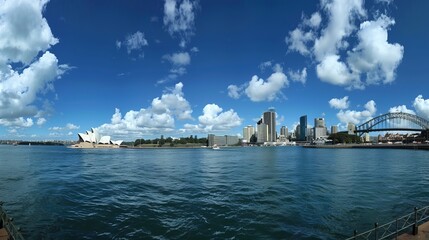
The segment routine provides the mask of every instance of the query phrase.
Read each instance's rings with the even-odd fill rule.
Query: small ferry
[[[221,148],[217,145],[215,143],[212,147],[213,150],[218,150]]]

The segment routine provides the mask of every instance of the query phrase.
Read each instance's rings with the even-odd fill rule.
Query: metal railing
[[[374,224],[374,228],[364,232],[358,234],[356,230],[354,232],[353,237],[348,238],[345,240],[366,240],[373,239],[377,240],[397,238],[400,233],[404,233],[411,228],[413,236],[418,234],[418,226],[429,218],[429,206],[418,209],[417,207],[414,208],[414,212],[408,214],[400,217],[390,222],[380,225],[377,223]]]
[[[0,229],[3,228],[5,228],[8,233],[9,237],[9,239],[14,240],[24,240],[24,239],[20,231],[20,228],[16,227],[13,223],[13,218],[9,218],[6,213],[2,208],[3,202],[0,202]]]

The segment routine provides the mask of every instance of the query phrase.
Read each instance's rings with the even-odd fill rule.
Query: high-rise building
[[[307,132],[307,115],[305,115],[300,117],[300,122],[299,139],[300,141],[304,141],[306,140]]]
[[[275,142],[276,140],[276,115],[275,110],[274,108],[270,108],[268,111],[263,113],[263,124],[264,122],[267,126],[268,130],[267,142]],[[259,140],[258,141],[259,143]]]
[[[332,127],[331,125],[331,134],[335,134],[338,133],[338,126],[337,125],[333,125]]]
[[[257,142],[261,143],[268,142],[268,125],[262,122],[257,125]]]
[[[222,146],[235,145],[239,143],[239,140],[237,136],[231,136],[227,135],[221,136],[216,136],[213,134],[208,134],[208,146],[215,146],[213,145]]]
[[[325,124],[325,122],[324,118],[315,118],[314,123],[314,139],[318,139],[323,137],[327,137],[327,130]]]
[[[325,122],[324,118],[315,118],[314,123],[314,127],[327,127],[325,126]]]
[[[249,143],[250,141],[250,139],[255,132],[255,130],[253,126],[251,125],[249,125],[243,128],[243,142]]]
[[[288,130],[286,126],[282,126],[280,130],[280,135],[282,135],[286,137],[288,136]]]

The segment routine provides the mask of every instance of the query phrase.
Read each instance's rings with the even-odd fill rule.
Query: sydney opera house
[[[97,129],[92,128],[90,131],[86,131],[86,133],[78,133],[78,135],[79,139],[77,144],[71,146],[71,147],[76,148],[119,148],[120,146],[123,141],[121,140],[113,141],[110,136],[102,136],[98,133]]]

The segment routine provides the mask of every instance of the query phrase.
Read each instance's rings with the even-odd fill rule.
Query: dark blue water
[[[28,239],[334,239],[349,237],[355,228],[365,230],[373,226],[374,222],[386,222],[412,211],[413,207],[429,205],[429,151],[362,149],[306,149],[299,147],[247,148],[225,148],[220,150],[200,149],[147,149],[141,150],[119,149],[89,150],[36,146],[0,146],[0,200],[5,202],[4,208],[15,218],[16,224],[22,227],[24,236]]]

